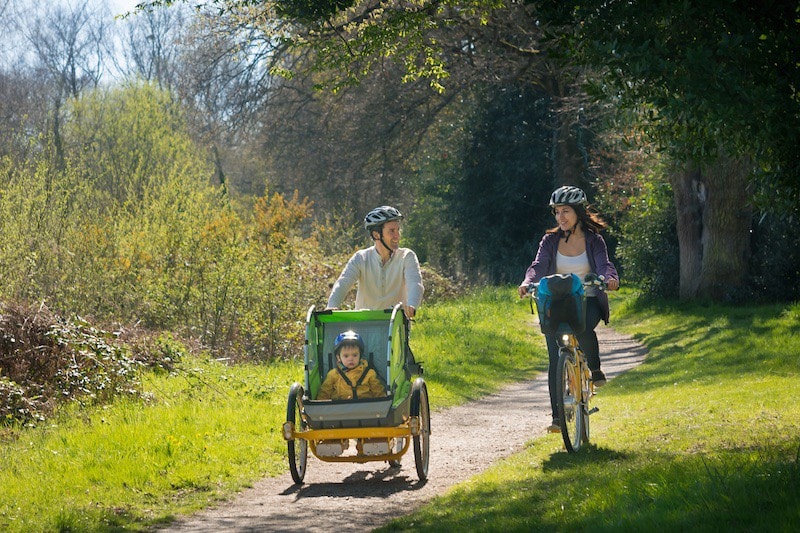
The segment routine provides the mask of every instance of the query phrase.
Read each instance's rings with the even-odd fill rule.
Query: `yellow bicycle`
[[[577,340],[575,333],[580,333],[585,326],[585,287],[595,286],[602,290],[605,286],[603,279],[596,276],[587,276],[587,280],[581,280],[574,274],[563,275],[557,274],[545,278],[538,284],[533,284],[530,289],[533,293],[542,333],[555,335],[558,343],[559,356],[556,371],[556,394],[557,414],[564,443],[568,452],[575,452],[590,439],[590,427],[589,416],[598,411],[597,407],[590,408],[590,401],[594,394],[594,388],[586,357]],[[543,281],[547,287],[542,286]]]

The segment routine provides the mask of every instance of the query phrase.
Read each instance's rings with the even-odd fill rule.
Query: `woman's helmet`
[[[389,221],[404,219],[403,215],[395,208],[390,206],[381,206],[372,210],[365,216],[364,223],[365,229],[368,231]]]
[[[577,205],[585,206],[589,203],[586,195],[582,189],[572,186],[562,186],[554,191],[551,196],[549,204],[551,208],[557,205],[568,205],[572,206]]]
[[[358,345],[360,350],[361,354],[363,354],[365,350],[365,346],[363,341],[360,335],[354,331],[349,330],[339,334],[336,338],[334,342],[334,354],[338,354],[339,349],[342,344],[346,342],[354,343]]]

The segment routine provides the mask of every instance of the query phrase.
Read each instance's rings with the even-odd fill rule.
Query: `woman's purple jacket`
[[[526,271],[526,275],[522,285],[529,285],[537,282],[543,277],[556,273],[556,257],[559,240],[564,233],[560,230],[554,233],[546,233],[540,241],[537,253],[533,261]],[[584,231],[586,244],[586,249],[591,271],[596,274],[604,277],[606,281],[610,279],[619,279],[617,270],[609,258],[606,243],[601,235],[588,231]],[[604,291],[597,291],[597,300],[600,305],[603,320],[607,325],[609,320],[609,306],[608,297]]]

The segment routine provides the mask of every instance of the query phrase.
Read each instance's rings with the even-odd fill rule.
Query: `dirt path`
[[[290,532],[365,531],[384,525],[392,519],[417,508],[452,486],[484,470],[497,460],[519,451],[527,441],[543,435],[550,419],[546,374],[541,374],[535,380],[517,383],[481,400],[432,414],[429,477],[426,483],[419,483],[414,466],[413,449],[404,454],[401,469],[390,469],[387,463],[325,463],[310,455],[304,485],[295,487],[288,472],[276,478],[264,479],[232,500],[177,522],[162,531],[187,532],[217,532],[222,531],[253,532],[271,531]],[[610,379],[640,363],[646,351],[631,338],[601,326],[597,329],[602,352],[604,373]]]

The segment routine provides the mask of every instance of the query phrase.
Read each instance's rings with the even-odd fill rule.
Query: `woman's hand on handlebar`
[[[522,284],[518,286],[518,293],[520,298],[523,298],[529,295],[529,285],[525,284]]]
[[[614,278],[610,278],[607,282],[605,276],[590,273],[585,276],[584,281],[584,286],[596,286],[603,290],[619,290],[619,280]]]

